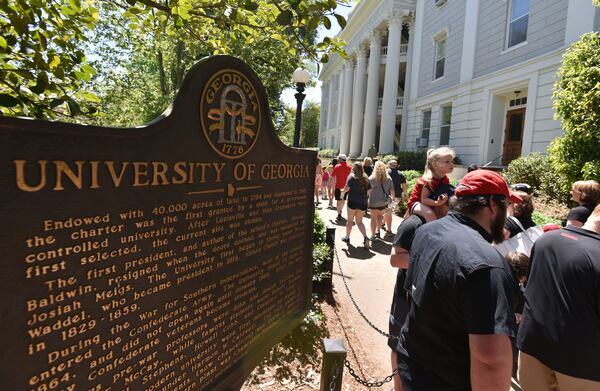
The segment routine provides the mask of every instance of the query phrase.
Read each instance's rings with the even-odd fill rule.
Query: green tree
[[[556,118],[560,119],[564,135],[554,140],[549,148],[549,156],[553,169],[560,175],[566,177],[571,182],[582,179],[600,179],[600,33],[593,32],[582,35],[581,39],[570,46],[564,54],[562,64],[558,71],[553,95],[556,112]]]
[[[92,114],[99,98],[85,90],[91,87],[113,100],[101,106],[104,110],[118,102],[118,98],[130,96],[126,88],[132,80],[150,70],[158,74],[159,98],[153,99],[154,91],[150,94],[149,114],[162,98],[169,100],[178,87],[189,64],[208,54],[232,54],[247,60],[253,58],[252,66],[264,78],[270,98],[276,98],[289,76],[289,69],[298,65],[301,56],[318,57],[325,63],[331,50],[339,51],[344,55],[341,41],[327,37],[315,45],[315,31],[321,25],[331,28],[330,16],[334,16],[342,27],[346,20],[334,12],[337,2],[333,0],[223,0],[219,1],[193,0],[58,0],[0,0],[0,61],[2,72],[0,76],[0,109],[4,114],[51,118],[60,115]],[[93,60],[94,68],[86,62],[86,53]],[[249,55],[263,50],[260,56]],[[94,76],[93,85],[86,85]],[[343,4],[348,4],[348,0],[339,0]],[[111,82],[116,77],[122,80]]]
[[[320,105],[309,101],[304,104],[301,117],[300,142],[300,146],[305,147],[316,147],[318,143],[319,122],[320,114]],[[293,146],[293,142],[295,127],[296,107],[288,106],[284,108],[283,118],[280,123],[276,125],[276,130],[278,135],[282,142],[289,146]]]
[[[317,147],[318,143],[319,124],[320,114],[320,105],[314,102],[309,101],[304,106],[301,117],[301,137],[300,142],[302,147]]]
[[[82,2],[78,0],[56,0],[52,1],[34,0],[1,0],[0,8],[0,113],[4,115],[25,116],[40,118],[54,118],[67,115],[90,114],[94,112],[93,103],[98,101],[97,97],[85,90],[84,85],[96,72],[87,62],[79,43],[86,41],[86,35],[94,26],[98,18],[97,8],[93,6],[93,2]]]

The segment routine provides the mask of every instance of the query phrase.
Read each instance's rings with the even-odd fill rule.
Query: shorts
[[[367,205],[356,203],[352,201],[348,201],[348,208],[354,210],[359,209],[357,210],[366,211],[367,209]]]
[[[413,211],[417,205],[421,204],[421,203],[417,201],[418,202],[414,202],[412,206],[409,208],[409,212],[412,216],[413,212]]]
[[[339,201],[341,201],[342,200],[341,195],[342,189],[336,188],[335,191],[335,199]]]
[[[383,210],[387,209],[387,206],[381,206],[373,207],[375,206],[370,206],[369,209],[379,210]]]

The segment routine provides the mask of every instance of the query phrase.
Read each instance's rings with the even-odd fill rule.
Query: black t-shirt
[[[581,205],[571,209],[568,214],[566,220],[575,220],[580,222],[584,224],[593,211],[596,205]]]
[[[418,229],[413,242],[409,267],[405,287],[410,290],[412,301],[408,317],[402,329],[398,356],[402,379],[406,390],[470,390],[470,367],[469,334],[501,334],[514,337],[515,329],[514,306],[518,285],[510,266],[495,248],[490,245],[491,237],[484,229],[468,217],[453,212],[446,217],[427,224]]]
[[[529,277],[525,291],[525,307],[517,342],[518,349],[535,357],[547,366],[561,373],[574,377],[600,381],[600,234],[574,227],[567,228],[546,233],[537,240],[531,253]]]
[[[363,166],[364,173],[368,176],[366,177],[370,177],[373,172],[373,166]]]
[[[366,184],[367,182],[367,187],[363,187],[359,181],[351,174],[348,177],[346,185],[349,189],[348,194],[348,200],[358,205],[362,205],[366,206],[368,202],[368,195],[367,191],[371,188],[371,186],[367,178],[365,178]]]
[[[535,222],[532,220],[531,216],[521,216],[517,217],[513,217],[511,218],[507,217],[504,227],[506,229],[510,232],[510,237],[512,237],[523,231],[519,225],[512,218],[516,218],[521,224],[525,230],[532,227],[536,226]]]
[[[399,268],[393,294],[393,298],[390,311],[389,328],[389,334],[399,336],[402,325],[408,312],[408,306],[407,293],[404,289],[404,285],[406,277],[406,269]],[[417,229],[425,223],[425,219],[418,215],[411,215],[410,217],[402,221],[397,230],[393,243],[394,246],[401,247],[410,252],[413,240]],[[392,338],[388,338],[388,346],[397,351],[398,340]]]
[[[393,169],[389,168],[387,171],[388,175],[391,177],[394,187],[395,196],[399,199],[402,195],[402,188],[401,184],[406,183],[406,180],[404,176],[397,168]]]

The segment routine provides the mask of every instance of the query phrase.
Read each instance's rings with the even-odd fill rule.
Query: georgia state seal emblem
[[[257,139],[261,124],[261,109],[259,99],[254,86],[246,76],[237,70],[226,69],[218,72],[211,77],[205,87],[201,97],[200,104],[201,127],[211,147],[220,155],[229,159],[241,158],[251,150]]]

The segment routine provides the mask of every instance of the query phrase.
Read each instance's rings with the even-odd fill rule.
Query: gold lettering
[[[163,185],[167,185],[170,183],[169,182],[165,174],[166,174],[168,167],[167,163],[161,162],[154,162],[152,163],[153,167],[153,179],[152,184],[153,186],[162,184]],[[161,178],[162,182],[163,183],[159,183],[159,177]]]
[[[147,167],[148,167],[148,163],[144,162],[133,162],[134,170],[134,182],[133,186],[136,187],[142,186],[146,186],[149,184]],[[142,176],[144,180],[142,183]]]
[[[182,184],[186,182],[187,180],[187,173],[185,170],[186,162],[176,162],[174,166],[174,170],[177,175],[179,175],[179,178],[175,177],[172,178],[172,183],[175,184]]]
[[[226,164],[224,163],[213,163],[216,173],[216,177],[215,182],[221,182],[221,173]]]
[[[46,182],[46,168],[47,160],[39,160],[38,164],[40,167],[40,180],[37,186],[30,186],[26,183],[25,179],[24,166],[26,162],[25,160],[16,160],[14,161],[16,168],[16,181],[17,187],[21,190],[29,192],[35,192],[41,190],[45,186]]]
[[[98,161],[90,161],[91,171],[91,184],[90,189],[95,189],[99,188],[98,181],[98,167],[100,162]]]
[[[83,169],[82,171],[84,161],[75,161],[77,168],[77,174],[63,161],[54,161],[56,168],[56,184],[53,190],[64,190],[64,187],[62,185],[62,174],[64,173],[78,189],[82,189]]]
[[[116,173],[114,165],[115,161],[109,161],[104,163],[107,167],[115,188],[119,188],[124,175],[126,167],[128,166],[129,162],[124,162],[118,175]]]

